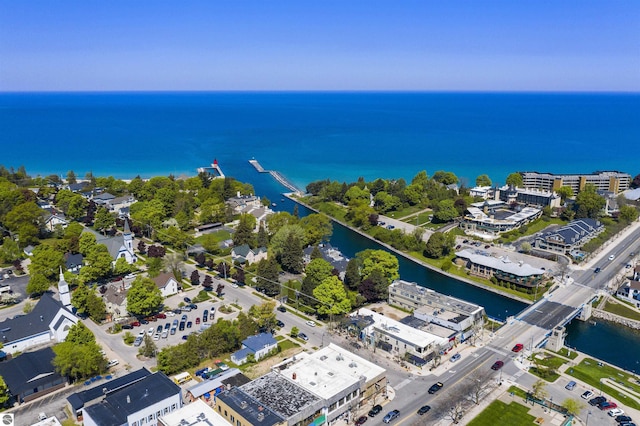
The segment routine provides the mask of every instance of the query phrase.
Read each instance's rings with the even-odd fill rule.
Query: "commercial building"
[[[419,364],[421,359],[425,363],[433,357],[434,353],[449,347],[450,339],[412,327],[401,322],[392,319],[365,308],[361,308],[350,317],[355,320],[365,319],[365,321],[360,321],[363,325],[359,333],[362,340],[367,344],[381,349],[401,357],[412,357]]]
[[[536,188],[521,188],[505,185],[499,189],[499,199],[512,206],[515,203],[530,206],[558,208],[561,206],[561,197],[553,191],[543,190]]]
[[[249,382],[250,380],[236,368],[232,368],[222,372],[212,377],[210,377],[187,389],[185,400],[189,402],[194,401],[198,399],[202,399],[206,402],[215,399],[219,393],[232,388],[240,386]]]
[[[103,399],[96,403],[82,408],[83,425],[88,426],[112,426],[116,425],[139,426],[157,426],[159,418],[177,410],[183,406],[182,401],[181,388],[160,371],[147,376],[133,383],[106,394]]]
[[[158,426],[230,426],[228,422],[219,414],[202,400],[198,400],[175,411],[162,416],[158,420]]]
[[[414,282],[409,282],[402,280],[396,280],[389,287],[389,304],[413,311],[414,316],[428,323],[433,323],[458,332],[468,330],[483,324],[485,312],[484,307],[442,294],[421,286]]]
[[[460,224],[460,228],[469,234],[491,235],[496,236],[500,233],[507,232],[516,229],[537,219],[542,215],[542,209],[531,207],[518,208],[514,210],[506,207],[504,201],[486,201],[483,203],[476,203],[467,208],[467,213]]]
[[[617,194],[628,189],[632,179],[629,174],[616,171],[598,171],[590,174],[559,174],[532,172],[521,172],[524,187],[550,191],[556,191],[563,186],[568,186],[572,188],[574,195],[583,190],[587,184],[593,185],[599,190],[611,191]]]
[[[494,257],[482,252],[465,249],[460,251],[456,252],[456,263],[465,266],[471,274],[485,278],[489,278],[494,277],[500,281],[516,284],[518,286],[531,288],[540,285],[544,279],[545,270],[537,268],[522,262],[513,262],[506,256]]]

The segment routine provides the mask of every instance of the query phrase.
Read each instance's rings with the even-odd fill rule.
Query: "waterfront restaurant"
[[[534,267],[521,261],[517,262],[512,262],[507,256],[498,258],[465,249],[456,253],[456,264],[463,265],[469,270],[470,274],[482,277],[488,279],[492,277],[504,282],[513,283],[518,286],[531,288],[536,287],[541,284],[544,279],[545,270]]]

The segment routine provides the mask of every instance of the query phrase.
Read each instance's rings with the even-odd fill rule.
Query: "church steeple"
[[[133,236],[130,230],[130,229],[127,217],[124,221],[123,240],[126,249],[130,252],[132,256],[134,255],[133,242]]]
[[[71,298],[68,284],[65,280],[61,265],[60,267],[60,272],[58,285],[58,289],[60,298],[60,302],[66,307],[71,307]]]

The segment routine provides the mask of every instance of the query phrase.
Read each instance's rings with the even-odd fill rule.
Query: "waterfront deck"
[[[259,162],[252,158],[249,162],[259,173],[268,173],[277,181],[282,185],[291,191],[297,193],[305,193],[298,188],[283,175],[280,172],[272,170],[265,170]]]

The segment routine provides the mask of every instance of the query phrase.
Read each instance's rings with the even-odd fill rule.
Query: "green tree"
[[[487,174],[482,174],[477,177],[475,181],[476,186],[489,186],[493,185],[491,180]]]
[[[129,312],[136,316],[148,316],[153,313],[158,311],[162,303],[162,296],[160,291],[154,281],[146,277],[138,276],[133,282],[127,294],[127,307]]]
[[[106,317],[106,307],[105,303],[102,298],[92,291],[89,295],[86,306],[87,312],[91,319],[97,323],[101,323]]]
[[[435,181],[440,183],[444,185],[449,185],[454,184],[458,182],[458,180],[457,176],[453,173],[440,170],[435,172],[432,178]]]
[[[304,295],[313,295],[314,289],[326,279],[332,275],[333,268],[330,263],[322,258],[317,258],[310,261],[305,270],[305,276],[303,279],[301,290]]]
[[[125,275],[134,272],[137,268],[133,265],[128,263],[126,259],[127,258],[121,257],[116,260],[113,271],[115,275]]]
[[[425,247],[423,254],[427,257],[436,259],[448,255],[453,249],[455,242],[455,238],[453,235],[445,234],[438,232],[434,232],[430,237]]]
[[[145,335],[143,339],[143,343],[139,349],[139,354],[145,357],[150,358],[155,357],[157,353],[157,347],[150,335]]]
[[[79,240],[79,251],[83,256],[87,256],[89,252],[96,244],[96,237],[93,233],[89,232],[85,232],[80,235]]]
[[[111,214],[105,207],[99,207],[95,215],[94,222],[94,228],[100,231],[103,232],[115,225],[115,215]]]
[[[420,190],[424,191],[427,189],[429,178],[426,172],[427,171],[422,171],[420,172],[414,176],[411,182],[412,185],[417,185],[422,189]]]
[[[44,223],[46,212],[39,207],[35,202],[31,201],[17,205],[7,213],[4,219],[4,224],[9,230],[19,234],[19,241],[21,246],[37,242],[37,236]],[[25,241],[26,237],[29,240]]]
[[[9,237],[4,237],[2,245],[0,248],[0,262],[5,263],[11,263],[16,260],[21,258],[23,253],[16,241]]]
[[[270,330],[274,328],[277,320],[275,312],[275,301],[268,301],[258,305],[252,305],[249,310],[248,313],[249,316],[257,326],[260,330]]]
[[[77,310],[78,314],[83,314],[87,313],[87,309],[89,294],[91,291],[87,285],[81,282],[73,292],[71,296],[71,300],[72,304]]]
[[[322,281],[323,282],[313,290],[314,297],[320,302],[318,306],[317,310],[320,315],[337,315],[344,314],[350,311],[351,307],[351,303],[343,284],[338,277],[332,275]]]
[[[569,398],[568,398],[563,401],[561,405],[566,409],[569,414],[575,415],[579,413],[585,406],[581,401],[575,399]]]
[[[439,202],[434,212],[434,218],[439,222],[449,222],[453,220],[460,215],[454,204],[454,200],[446,199]]]
[[[379,212],[384,213],[395,210],[401,206],[401,202],[399,198],[388,193],[384,191],[380,191],[375,195],[374,200],[374,205],[375,209]]]
[[[410,184],[405,188],[404,192],[404,196],[410,205],[417,205],[421,203],[423,199],[424,195],[424,189],[420,185],[416,184]]]
[[[257,236],[257,247],[267,247],[269,244],[269,235],[266,230],[264,226],[264,222],[260,222],[259,230]]]
[[[399,279],[399,266],[398,259],[393,255],[383,250],[373,250],[369,249],[358,253],[356,255],[361,265],[361,275],[365,280],[375,270],[379,271],[386,280],[386,284],[389,285],[394,280]]]
[[[299,328],[295,326],[291,328],[290,336],[294,338],[298,336],[299,332]]]
[[[93,335],[80,321],[70,328],[65,342],[55,345],[53,349],[55,354],[53,364],[57,371],[62,375],[68,376],[72,381],[75,380],[94,376],[106,370],[106,360],[102,355]]]
[[[288,212],[277,212],[267,217],[266,221],[267,225],[270,235],[274,235],[283,227],[289,225],[293,225],[299,222],[298,220]]]
[[[522,187],[523,185],[523,178],[521,174],[517,172],[516,172],[509,174],[506,179],[506,184],[510,186],[518,187]]]
[[[112,262],[113,260],[107,248],[104,244],[97,244],[90,248],[85,256],[84,261],[84,265],[80,271],[80,278],[85,282],[91,282],[110,275],[112,271]]]
[[[280,228],[276,234],[271,238],[270,253],[273,253],[282,266],[284,270],[294,273],[301,273],[303,265],[303,245],[305,236],[305,232],[301,225],[286,225]]]
[[[624,205],[620,207],[619,212],[619,218],[623,221],[630,223],[638,219],[638,209],[630,205]]]
[[[583,190],[575,197],[574,209],[576,213],[576,218],[598,218],[602,213],[602,211],[606,204],[606,200],[601,196],[597,194],[596,189],[594,185],[587,184]]]
[[[257,272],[256,287],[264,289],[265,294],[272,296],[277,296],[280,292],[280,286],[278,280],[278,262],[272,257],[268,257],[270,258],[261,260],[257,265]]]
[[[542,379],[538,379],[532,386],[532,396],[537,399],[540,400],[545,399],[548,394],[546,387],[547,383],[543,380]]]
[[[4,407],[7,403],[10,398],[10,393],[8,387],[5,382],[2,376],[0,376],[0,407]]]
[[[233,242],[236,247],[241,245],[246,244],[253,248],[255,247],[255,237],[253,231],[256,225],[256,221],[255,217],[249,214],[242,214],[240,217],[238,226],[236,227],[236,231],[233,235]]]
[[[568,198],[574,197],[573,196],[573,191],[571,187],[569,186],[562,186],[556,190],[556,193],[561,197],[562,201],[564,201]]]
[[[82,322],[78,322],[78,323],[71,327],[65,341],[78,345],[83,345],[97,342],[93,334]]]
[[[303,217],[299,222],[304,231],[304,237],[305,235],[304,244],[307,245],[315,245],[328,240],[332,234],[332,222],[326,215],[314,213]]]
[[[348,261],[344,278],[345,284],[349,290],[356,290],[360,284],[361,280],[358,262],[357,258],[353,258]]]
[[[77,182],[77,178],[75,173],[73,170],[69,170],[67,173],[67,183],[70,184],[76,184]]]
[[[60,267],[64,265],[64,255],[51,246],[47,245],[40,245],[33,250],[33,255],[31,258],[31,262],[28,267],[31,277],[42,275],[49,283],[53,282],[58,275]]]

